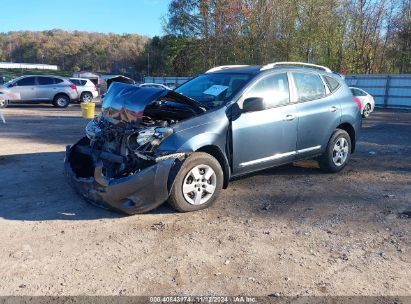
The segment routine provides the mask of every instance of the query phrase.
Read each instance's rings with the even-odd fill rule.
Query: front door
[[[36,77],[30,76],[29,77],[25,77],[17,81],[13,87],[9,89],[13,93],[20,95],[20,99],[24,101],[32,101],[37,99],[36,81]]]
[[[285,163],[292,162],[295,156],[297,136],[297,129],[298,121],[296,105],[290,103],[290,93],[288,77],[287,73],[277,73],[264,76],[258,80],[244,93],[242,98],[238,101],[238,107],[242,109],[242,103],[249,98],[263,98],[264,102],[264,109],[252,112],[244,112],[232,119],[232,144],[233,174],[238,175],[278,165]]]

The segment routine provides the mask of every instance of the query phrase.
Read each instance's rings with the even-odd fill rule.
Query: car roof
[[[66,77],[55,75],[23,75],[17,78],[30,77],[52,77],[57,78],[66,79]]]
[[[205,74],[215,74],[240,73],[256,75],[268,72],[277,71],[291,71],[289,70],[305,72],[309,71],[310,72],[314,72],[325,75],[334,76],[334,77],[339,76],[336,78],[341,78],[341,76],[335,73],[331,72],[332,73],[315,68],[308,67],[302,66],[291,66],[293,65],[288,66],[284,65],[278,66],[271,68],[265,69],[261,69],[265,66],[258,66],[252,65],[254,66],[232,66],[234,67],[227,66],[221,69],[213,71],[206,72]]]
[[[92,81],[90,79],[86,78],[79,78],[75,77],[71,77],[68,79],[81,80],[87,81],[89,80]]]

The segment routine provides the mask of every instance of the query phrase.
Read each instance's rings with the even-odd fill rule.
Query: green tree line
[[[0,34],[0,61],[26,62],[56,64],[62,69],[71,71],[86,70],[109,73],[119,73],[139,78],[135,75],[159,75],[188,76],[198,74],[213,66],[229,64],[261,64],[278,61],[300,61],[321,64],[343,73],[411,73],[411,0],[171,0],[164,24],[165,36],[149,38],[135,34],[120,35],[56,30],[37,32],[12,32]]]
[[[110,33],[109,34],[82,32],[79,31],[69,32],[61,30],[38,31],[37,32],[27,31],[0,33],[0,61],[27,63],[35,63],[54,64],[58,65],[60,69],[70,71],[88,70],[109,73],[136,74],[140,57],[143,52],[145,47],[148,42],[148,38],[140,35],[132,34],[119,35]]]
[[[165,29],[170,36],[179,38],[180,42],[166,58],[174,71],[181,73],[178,68],[195,73],[204,70],[212,66],[228,64],[261,64],[278,61],[300,61],[321,64],[343,73],[411,73],[411,0],[171,0]]]

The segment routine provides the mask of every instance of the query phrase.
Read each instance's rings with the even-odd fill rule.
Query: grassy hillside
[[[0,69],[0,75],[6,76],[6,81],[24,75],[54,75],[66,77],[70,77],[72,76],[73,72],[69,71],[65,71],[57,70],[58,71],[50,70],[26,69]]]

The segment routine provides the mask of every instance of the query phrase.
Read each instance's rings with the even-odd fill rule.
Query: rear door
[[[38,86],[37,89],[37,99],[40,100],[52,100],[56,94],[57,90],[54,77],[40,76],[38,76],[37,79]]]
[[[297,136],[297,126],[298,118],[296,114],[296,105],[290,103],[290,98],[289,82],[287,73],[277,73],[265,76],[252,85],[243,95],[238,103],[240,108],[242,108],[242,102],[248,98],[258,97],[264,99],[265,109],[260,111],[242,113],[237,117],[232,117],[233,173],[236,175],[254,171],[294,161]]]
[[[312,72],[296,72],[292,72],[295,93],[297,97],[297,108],[299,120],[298,125],[297,148],[297,158],[303,158],[308,156],[317,154],[325,149],[331,134],[339,123],[341,115],[341,110],[339,102],[330,92],[330,90],[318,73]]]
[[[37,100],[36,76],[29,76],[21,79],[17,81],[13,87],[9,90],[13,93],[19,94],[22,101],[32,101]]]

